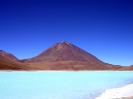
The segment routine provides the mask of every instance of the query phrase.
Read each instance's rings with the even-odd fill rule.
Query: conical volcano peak
[[[57,50],[62,50],[60,51],[67,49],[69,49],[73,47],[73,45],[67,42],[59,42],[61,43],[57,43],[57,45],[53,46],[57,48]]]
[[[87,52],[81,49],[74,45],[67,42],[62,42],[58,43],[49,48],[37,56],[32,58],[28,59],[28,61],[57,61],[55,62],[60,61],[86,61],[91,62],[95,61],[96,62],[100,62],[101,64],[101,61],[94,56]]]
[[[72,44],[71,44],[67,42],[59,42],[61,43],[57,43],[51,47],[49,48],[52,49],[54,48],[56,50],[68,48],[72,47]]]
[[[58,44],[67,45],[73,45],[68,42],[64,41]]]
[[[62,42],[60,43],[62,44],[71,44],[68,42],[64,41]]]

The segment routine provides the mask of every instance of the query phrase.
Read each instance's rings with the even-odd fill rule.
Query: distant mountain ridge
[[[20,60],[13,55],[9,53],[4,52],[6,51],[0,50],[0,59],[8,60],[13,61],[17,61]]]
[[[98,59],[98,58],[91,54],[74,45],[67,42],[60,42],[62,43],[58,43],[52,46],[46,50],[44,51],[40,54],[32,58],[21,60],[20,60],[13,55],[5,52],[6,51],[0,50],[0,69],[4,70],[73,70],[71,71],[80,70],[121,70],[126,67],[123,67],[119,65],[114,65],[106,63]],[[131,67],[129,69],[133,67],[131,65]]]
[[[120,69],[120,70],[125,71],[133,71],[133,65],[129,66],[128,66],[121,68]]]
[[[0,70],[24,70],[28,69],[25,65],[18,61],[20,60],[13,55],[9,53],[4,52],[6,51],[0,50]]]

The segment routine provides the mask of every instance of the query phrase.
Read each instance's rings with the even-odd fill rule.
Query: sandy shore
[[[131,85],[127,85],[125,86],[120,88],[108,89],[98,97],[95,99],[133,99],[132,95],[133,97],[133,84],[129,84]],[[124,97],[126,98],[121,98]]]
[[[114,98],[117,99],[133,99],[133,95],[132,97],[128,97],[122,98]]]
[[[112,98],[115,99],[133,99],[133,95],[132,97],[128,97],[118,98]]]

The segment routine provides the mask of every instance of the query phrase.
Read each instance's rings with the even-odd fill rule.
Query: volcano
[[[63,61],[83,61],[94,62],[101,63],[101,61],[94,56],[87,52],[81,49],[74,45],[67,42],[60,42],[62,43],[58,43],[54,45],[48,49],[37,56],[33,58],[27,60],[30,61],[34,61],[32,62],[37,61],[48,61],[52,62]]]
[[[23,62],[28,63],[28,66],[33,69],[46,70],[110,70],[110,69],[112,70],[120,68],[120,66],[116,66],[109,64],[103,62],[93,55],[89,53],[74,45],[67,42],[60,42],[62,43],[58,43],[49,48],[40,54],[32,58],[28,59],[22,60]]]

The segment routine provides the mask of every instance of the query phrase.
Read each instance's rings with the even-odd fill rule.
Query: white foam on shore
[[[120,88],[108,89],[98,97],[95,99],[112,99],[116,98],[129,97],[133,96],[133,84],[129,84],[131,85],[127,85],[125,86]]]

